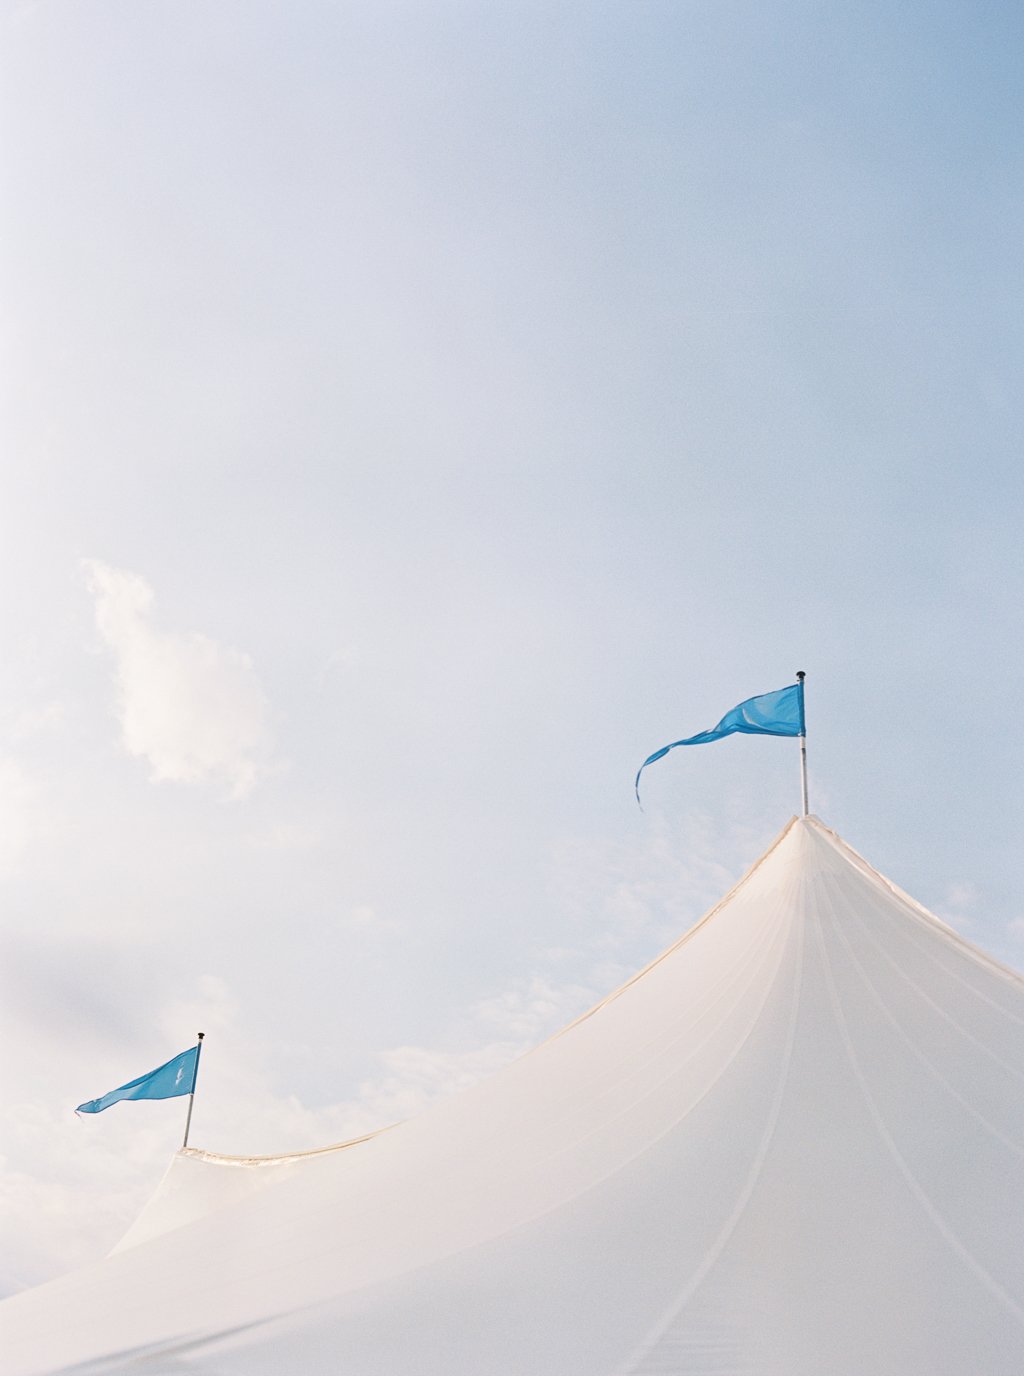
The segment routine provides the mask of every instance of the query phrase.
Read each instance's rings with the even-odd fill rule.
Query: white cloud
[[[685,816],[670,829],[662,816],[651,814],[643,830],[626,839],[563,843],[552,855],[549,883],[556,909],[572,918],[581,937],[569,947],[569,959],[579,962],[581,946],[587,944],[602,973],[599,986],[610,976],[623,979],[691,926],[730,889],[754,857],[764,851],[777,828],[763,826],[756,817],[724,827],[714,827],[698,813]],[[552,964],[561,960],[561,952],[549,951]]]
[[[948,884],[942,899],[936,906],[936,914],[962,934],[974,936],[978,925],[976,915],[982,896],[976,885],[969,881],[955,881]]]
[[[362,664],[363,654],[359,647],[352,645],[346,645],[330,654],[317,674],[314,681],[317,688],[322,689],[336,676],[350,671]]]
[[[348,913],[345,921],[346,925],[359,929],[367,929],[379,925],[379,920],[374,908],[369,905],[364,904],[354,906]]]
[[[945,896],[945,904],[947,908],[959,910],[972,908],[976,906],[979,900],[979,893],[975,885],[969,882],[959,882],[950,885]]]
[[[95,598],[96,624],[101,636],[115,656],[119,716],[124,747],[132,756],[148,761],[153,779],[187,783],[225,783],[234,798],[247,796],[266,767],[270,746],[267,703],[248,656],[200,634],[162,631],[153,624],[154,593],[140,576],[91,560],[85,562],[90,590]]]
[[[512,1039],[525,1051],[570,1022],[607,990],[592,985],[573,982],[559,983],[544,975],[536,974],[512,985],[494,997],[478,1001],[473,1012],[483,1027],[499,1030],[506,1042]]]
[[[321,848],[325,840],[325,832],[323,826],[301,822],[279,822],[249,835],[248,842],[256,850],[289,853],[311,852]]]
[[[351,906],[339,914],[338,925],[342,931],[355,938],[377,937],[386,938],[403,930],[403,923],[378,911],[373,905],[362,903]]]
[[[601,987],[570,981],[559,983],[540,973],[513,981],[495,995],[477,1002],[466,1011],[459,1036],[461,1047],[406,1045],[389,1048],[378,1056],[379,1072],[361,1081],[355,1098],[326,1110],[327,1120],[341,1128],[340,1136],[353,1136],[416,1115],[433,1101],[476,1085],[566,1026],[608,991]]]

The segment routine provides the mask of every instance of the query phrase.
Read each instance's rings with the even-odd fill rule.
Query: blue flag
[[[639,804],[639,780],[644,769],[677,747],[709,743],[734,733],[771,735],[792,737],[805,735],[803,684],[802,680],[794,685],[746,700],[728,712],[714,728],[663,747],[645,760],[636,776],[635,791]]]
[[[93,1100],[79,1105],[75,1113],[98,1113],[117,1102],[130,1099],[163,1099],[187,1095],[194,1091],[199,1048],[195,1046],[182,1053],[158,1068]]]

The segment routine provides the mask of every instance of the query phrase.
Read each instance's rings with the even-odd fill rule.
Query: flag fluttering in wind
[[[671,743],[648,757],[641,766],[636,776],[635,791],[639,803],[639,781],[644,769],[679,746],[698,745],[712,742],[734,733],[797,737],[805,736],[803,678],[802,674],[797,683],[783,689],[753,697],[742,702],[725,715],[715,727],[685,739]]]
[[[98,1113],[119,1101],[133,1099],[164,1099],[193,1094],[194,1090],[200,1049],[198,1045],[190,1048],[158,1068],[107,1093],[96,1099],[81,1104],[76,1108],[75,1113]]]

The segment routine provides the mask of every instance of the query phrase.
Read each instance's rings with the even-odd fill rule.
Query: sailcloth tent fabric
[[[117,1373],[229,1376],[711,1376],[1020,1376],[1024,1363],[1024,983],[954,933],[880,875],[815,818],[795,819],[732,893],[660,958],[569,1028],[482,1085],[440,1103],[416,1119],[344,1147],[289,1158],[238,1160],[196,1151],[178,1153],[153,1201],[111,1257],[0,1305],[0,1344],[6,1376]]]

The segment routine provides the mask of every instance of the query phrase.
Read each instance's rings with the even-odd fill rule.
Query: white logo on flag
[[[175,1081],[176,1086],[181,1083],[183,1077],[184,1069],[183,1067],[179,1067],[176,1074]]]

